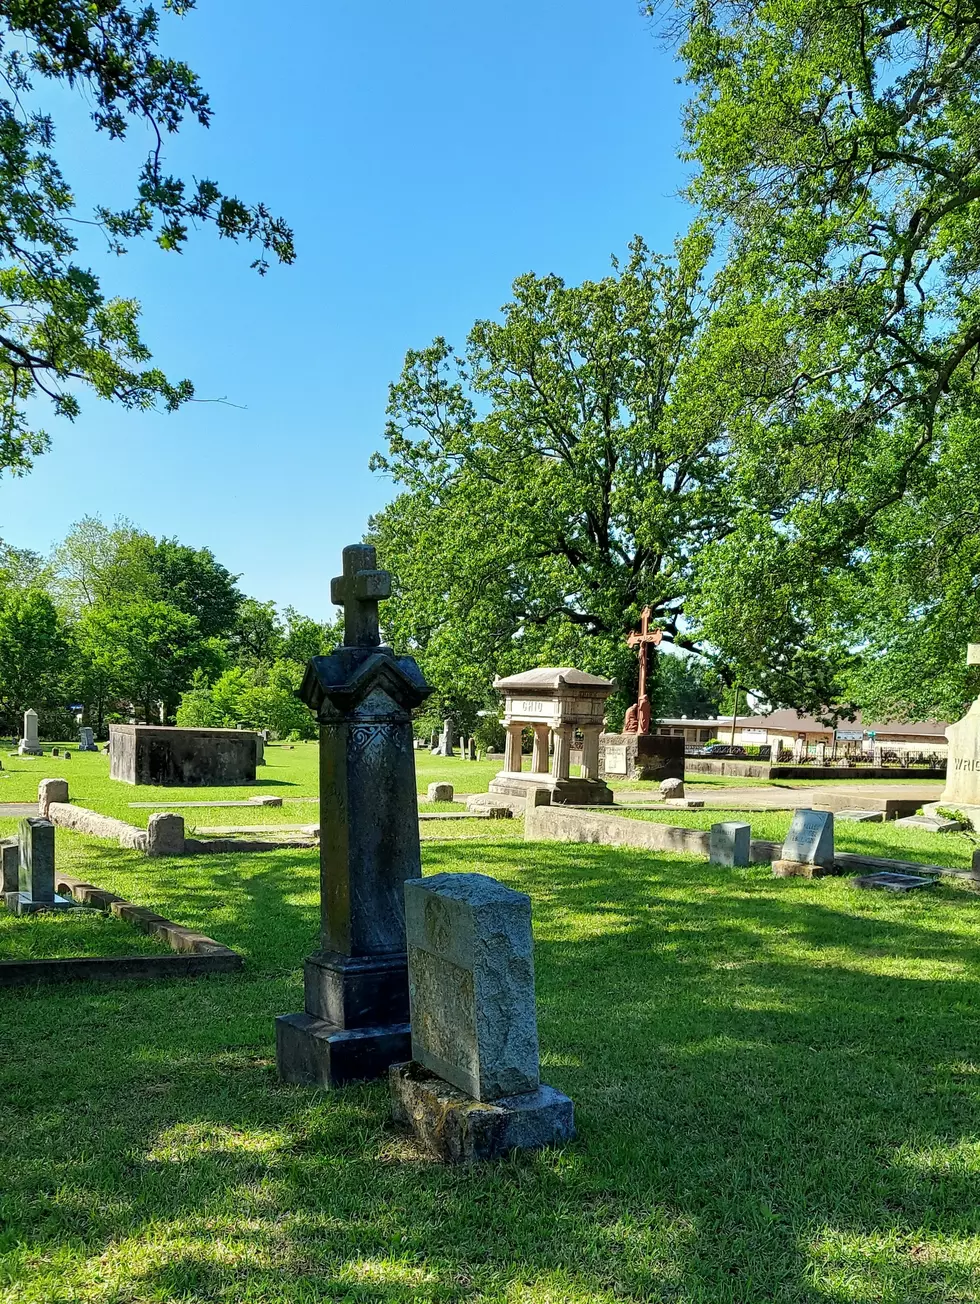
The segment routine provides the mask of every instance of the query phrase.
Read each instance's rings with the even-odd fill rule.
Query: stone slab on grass
[[[209,839],[185,838],[185,855],[240,853],[262,853],[293,849],[311,849],[317,845],[313,840],[283,839],[277,840],[233,837]]]
[[[284,799],[278,796],[257,796],[247,799],[239,800],[148,802],[131,802],[127,804],[132,809],[169,810],[201,808],[249,808],[257,806],[281,807]]]
[[[901,827],[920,828],[924,830],[939,833],[957,832],[963,829],[963,824],[959,821],[936,815],[917,815],[898,818],[895,822],[895,827]]]
[[[224,837],[236,835],[245,835],[299,833],[310,838],[319,837],[319,825],[301,824],[276,824],[270,825],[200,826],[196,828],[196,834],[201,837]]]
[[[852,880],[852,886],[862,889],[880,889],[901,892],[906,892],[922,888],[934,886],[938,880],[933,878],[890,871],[880,871],[870,875],[858,877]]]
[[[88,835],[108,838],[117,842],[120,846],[145,852],[148,844],[147,830],[139,829],[120,820],[72,804],[51,802],[48,809],[48,817],[55,825]]]
[[[879,810],[847,809],[835,813],[835,819],[848,822],[871,823],[884,823],[884,812]]]

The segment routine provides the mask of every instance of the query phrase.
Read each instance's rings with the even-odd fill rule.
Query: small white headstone
[[[22,754],[41,754],[41,749],[38,738],[38,715],[32,708],[24,712],[24,735],[20,741],[18,751]]]
[[[810,809],[797,809],[794,813],[789,832],[782,848],[782,859],[817,865],[823,867],[832,867],[834,862],[834,830],[832,813]]]
[[[627,750],[626,745],[621,746],[607,746],[604,750],[604,770],[607,775],[627,775]]]
[[[709,837],[709,861],[729,867],[743,867],[748,866],[750,859],[751,828],[749,824],[737,822],[722,822],[711,826]]]

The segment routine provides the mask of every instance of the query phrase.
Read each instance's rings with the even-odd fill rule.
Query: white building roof
[[[801,715],[791,709],[778,709],[767,714],[740,716],[734,721],[736,729],[765,729],[777,732],[804,733],[822,733],[832,737],[834,728],[809,715]],[[891,735],[902,735],[945,740],[946,723],[937,721],[911,722],[864,722],[859,711],[854,721],[841,720],[837,728],[846,731],[874,732],[879,738]],[[732,717],[719,716],[715,718],[674,718],[658,720],[656,724],[665,726],[710,728],[720,730],[732,728]]]

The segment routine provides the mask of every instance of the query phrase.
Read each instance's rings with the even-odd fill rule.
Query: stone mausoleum
[[[490,793],[527,797],[534,790],[546,792],[553,803],[592,804],[612,804],[614,794],[599,776],[599,738],[602,731],[606,703],[615,686],[613,681],[570,668],[541,668],[494,681],[494,688],[504,695],[506,740],[504,767],[489,784]],[[570,776],[573,737],[576,730],[582,733],[581,777]],[[530,772],[523,771],[523,730],[529,726],[534,734]]]
[[[220,729],[203,729],[134,724],[110,725],[110,778],[136,785],[187,786],[221,786],[255,782],[258,735],[251,731]]]

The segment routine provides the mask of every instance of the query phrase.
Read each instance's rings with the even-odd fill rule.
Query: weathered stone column
[[[35,755],[42,755],[42,750],[39,743],[38,728],[38,714],[30,707],[24,714],[24,734],[18,745],[18,754]]]
[[[601,726],[582,726],[583,739],[582,760],[582,778],[592,780],[599,780],[599,741]]]
[[[552,771],[553,777],[557,780],[564,780],[569,778],[570,772],[570,760],[572,727],[564,724],[553,730],[554,748]]]
[[[334,1087],[383,1075],[391,1063],[407,1057],[410,1040],[404,905],[404,881],[421,876],[420,850],[411,713],[431,692],[412,657],[397,658],[379,641],[377,604],[390,593],[390,575],[375,569],[375,549],[360,545],[344,548],[344,575],[332,583],[332,599],[345,607],[345,645],[310,662],[299,694],[320,721],[320,821],[321,945],[305,965],[305,1012],[277,1018],[277,1063],[284,1081]]]
[[[547,774],[549,770],[549,761],[550,727],[546,724],[533,724],[534,736],[531,771],[537,774]]]
[[[523,724],[518,723],[507,725],[507,733],[504,762],[504,770],[508,772],[519,773],[522,769]]]

